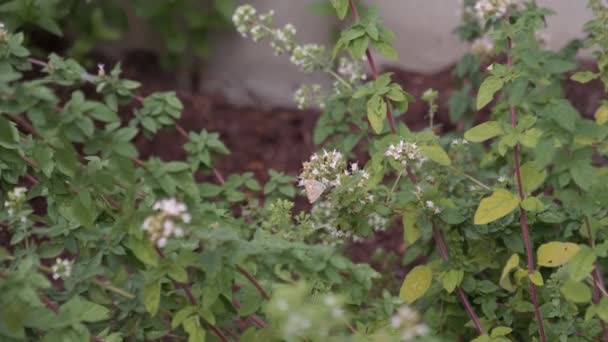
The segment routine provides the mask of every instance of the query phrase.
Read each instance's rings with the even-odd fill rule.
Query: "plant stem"
[[[491,187],[490,187],[479,180],[470,175],[463,171],[455,167],[450,165],[448,168],[462,175],[472,181],[472,182],[486,190],[492,190]]]
[[[456,291],[466,311],[470,318],[473,322],[479,334],[481,335],[485,334],[485,330],[481,324],[479,318],[476,314],[474,309],[470,303],[466,295],[459,286],[456,287]],[[441,256],[445,261],[449,261],[449,250],[441,233],[441,232],[434,221],[432,221],[433,231],[433,237],[438,249]],[[409,166],[407,166],[406,169],[408,176],[413,184],[418,184],[414,174]]]
[[[190,288],[190,284],[184,284],[180,283],[173,279],[171,279],[175,287],[182,289],[185,293],[188,300],[192,306],[198,306],[198,303],[196,299],[193,295]],[[217,337],[223,342],[228,342],[228,338],[216,327],[210,323],[205,321],[206,324]],[[160,258],[165,258],[165,255],[160,248],[156,247],[155,249]]]
[[[521,205],[519,206],[520,220],[525,249],[527,257],[527,266],[528,274],[533,274],[535,267],[534,262],[532,242],[531,240],[525,211]],[[530,296],[534,307],[535,316],[538,324],[540,341],[546,342],[545,331],[539,304],[535,284],[528,279]],[[514,170],[516,177],[518,192],[520,200],[522,202],[525,198],[520,168],[520,160],[519,145],[514,145]],[[511,52],[513,43],[510,35],[507,39],[507,65],[509,70],[513,70],[513,57]],[[510,105],[510,120],[512,128],[516,129],[517,121],[517,113],[514,105]],[[505,16],[505,23],[509,26],[510,18],[510,12],[508,7]]]
[[[597,305],[600,301],[600,294],[606,292],[601,274],[601,271],[598,263],[595,261],[594,268],[592,273],[593,283],[593,303]],[[593,234],[588,216],[584,216],[584,221],[588,237],[590,247],[595,248],[595,242]],[[608,328],[604,320],[600,320],[601,325],[603,334],[602,333],[603,341],[608,342]]]
[[[245,269],[241,266],[240,265],[236,265],[236,267],[237,271],[247,278],[265,300],[270,300],[270,296],[268,294],[259,283],[255,278],[253,275],[252,275]]]
[[[375,81],[378,77],[378,73],[373,57],[369,48],[365,52],[367,59],[368,63],[374,79]],[[396,127],[395,123],[390,106],[390,102],[389,104],[387,100],[387,117],[392,134],[396,134]],[[354,0],[350,0],[349,2],[352,13],[354,18],[356,22],[360,22],[360,17]]]
[[[483,335],[485,332],[480,323],[480,321],[464,292],[457,286],[457,292],[469,316],[474,323],[479,334]],[[440,230],[435,228],[433,232],[435,242],[439,249],[445,261],[449,259],[448,248],[444,241]],[[372,55],[369,49],[367,49],[366,54],[369,66],[371,70],[374,79],[378,79],[378,72]],[[396,128],[391,109],[387,103],[387,116],[392,134],[396,134]],[[354,0],[350,0],[349,2],[352,13],[356,22],[360,22],[360,16],[356,6]],[[406,167],[407,176],[414,185],[417,184],[417,180],[410,167]]]
[[[480,321],[466,295],[459,285],[456,289],[457,294],[459,297],[469,316],[473,322],[479,334],[481,335],[485,333]],[[434,239],[438,247],[441,256],[445,261],[449,261],[449,251],[447,245],[444,240],[441,232],[434,221],[432,221]]]

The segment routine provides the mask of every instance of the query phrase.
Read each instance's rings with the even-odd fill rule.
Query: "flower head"
[[[423,156],[419,148],[416,143],[412,143],[402,140],[397,144],[393,144],[389,146],[385,153],[385,156],[390,157],[401,163],[403,166],[407,166],[411,162],[415,162],[421,164],[426,161],[426,157]]]
[[[415,341],[419,337],[428,334],[429,330],[427,326],[420,322],[420,316],[418,313],[407,306],[401,306],[391,318],[391,324],[392,328],[400,332],[402,341]]]
[[[13,190],[7,193],[7,200],[3,203],[6,209],[9,216],[13,216],[18,213],[26,199],[27,188],[23,187],[15,187]]]
[[[175,198],[159,200],[152,206],[156,213],[146,218],[142,225],[142,229],[148,233],[149,239],[153,242],[160,248],[165,247],[171,237],[180,238],[184,236],[186,232],[178,223],[187,224],[191,222],[191,216],[188,212],[185,204],[176,200]]]
[[[68,259],[57,258],[55,262],[51,268],[52,272],[52,278],[56,280],[60,278],[65,280],[66,278],[70,277],[72,271],[73,261],[67,260]]]

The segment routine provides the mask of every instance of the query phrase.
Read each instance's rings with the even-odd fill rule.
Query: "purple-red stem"
[[[193,295],[190,288],[189,284],[183,284],[171,279],[173,283],[176,288],[181,288],[185,293],[189,301],[192,306],[197,306],[198,304],[197,300]],[[224,342],[229,342],[228,338],[223,334],[221,330],[220,330],[212,324],[205,322],[209,328],[220,340]],[[161,258],[165,258],[165,256],[161,249],[157,247],[155,247],[156,252]]]
[[[369,48],[365,51],[367,59],[374,80],[378,79],[378,72],[372,55]],[[387,100],[387,117],[392,134],[396,134],[396,127],[394,119],[392,114],[392,110],[390,108],[390,104]],[[354,0],[350,0],[349,4],[354,18],[356,22],[360,22],[360,16],[358,12],[357,8],[354,2]]]
[[[600,302],[602,291],[605,293],[605,287],[600,268],[599,264],[596,262],[592,273],[593,283],[593,303],[597,304]],[[590,247],[595,248],[595,242],[590,222],[587,216],[585,216],[584,221],[587,232]],[[600,323],[602,328],[602,338],[604,342],[608,342],[608,328],[605,321],[600,319]]]
[[[532,242],[531,241],[525,210],[520,205],[519,209],[522,232],[527,259],[527,269],[529,274],[533,273],[535,268],[534,263]],[[530,296],[534,307],[535,316],[538,324],[540,341],[542,342],[546,342],[546,338],[545,334],[544,325],[541,314],[535,284],[528,279]],[[514,148],[514,169],[520,201],[524,201],[525,197],[520,168],[520,160],[519,147],[517,144]],[[511,53],[513,44],[511,37],[507,37],[507,65],[510,71],[513,67],[513,57]],[[510,105],[510,119],[512,128],[516,128],[517,122],[517,113],[514,105]],[[508,8],[505,14],[505,21],[508,26],[510,20],[510,12]]]
[[[456,290],[469,316],[475,325],[478,332],[481,335],[485,333],[479,319],[465,294],[459,286]],[[440,230],[434,225],[433,231],[434,239],[437,246],[443,259],[448,261],[449,255],[447,245],[446,245]],[[378,79],[378,73],[372,54],[368,48],[366,52],[368,63],[374,79]],[[387,102],[387,117],[392,134],[396,134],[396,128],[391,109]],[[360,22],[360,16],[353,0],[349,1],[351,11],[356,22]],[[414,185],[417,184],[416,178],[412,171],[409,167],[406,167],[407,176]]]

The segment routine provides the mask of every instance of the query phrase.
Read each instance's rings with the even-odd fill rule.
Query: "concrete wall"
[[[275,57],[265,43],[254,43],[232,32],[216,37],[214,55],[204,71],[202,88],[207,91],[220,92],[236,103],[245,104],[260,103],[270,105],[292,105],[292,93],[300,84],[312,81],[323,82],[323,75],[305,76],[297,71],[295,66],[290,65],[286,56]],[[369,4],[376,4],[380,9],[384,21],[397,35],[396,45],[400,59],[397,65],[402,68],[431,73],[454,63],[469,47],[459,42],[453,31],[460,21],[460,1],[454,0],[365,0]],[[309,6],[319,0],[248,0],[239,3],[252,3],[261,12],[274,8],[278,24],[294,23],[298,30],[297,37],[302,43],[328,43],[332,30],[340,23],[332,18],[320,17],[309,10]],[[572,39],[584,37],[582,26],[592,15],[586,10],[586,0],[538,0],[539,4],[552,8],[557,13],[548,19],[548,43],[551,48],[558,49]],[[150,30],[138,28],[135,36],[126,38],[124,45],[147,44],[155,39],[140,37]],[[380,64],[386,64],[385,60],[379,58]]]

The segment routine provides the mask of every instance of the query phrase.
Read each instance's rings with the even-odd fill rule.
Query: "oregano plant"
[[[175,92],[138,95],[139,82],[121,78],[120,64],[91,72],[74,60],[55,55],[35,58],[24,44],[24,34],[0,28],[0,186],[2,190],[0,269],[0,335],[3,341],[179,341],[588,341],[607,340],[608,300],[603,278],[608,247],[605,231],[608,199],[603,163],[606,150],[608,104],[600,102],[594,120],[583,118],[564,96],[563,82],[567,76],[582,83],[595,79],[608,83],[605,71],[608,8],[599,0],[588,1],[595,18],[585,26],[599,69],[571,74],[577,67],[573,45],[555,53],[544,48],[538,34],[551,12],[532,1],[498,0],[465,1],[467,22],[458,31],[467,39],[484,37],[484,62],[471,55],[459,76],[470,84],[450,106],[467,131],[437,135],[433,119],[440,110],[437,92],[429,88],[420,99],[428,105],[429,126],[415,133],[400,121],[415,98],[375,65],[376,54],[398,59],[393,43],[397,39],[372,6],[364,10],[354,0],[330,0],[344,27],[333,47],[299,42],[293,24],[279,25],[274,12],[260,13],[251,4],[238,7],[232,16],[237,31],[245,37],[268,43],[273,53],[284,56],[305,73],[324,73],[335,81],[328,90],[317,84],[304,85],[293,95],[297,106],[315,105],[321,112],[313,135],[319,151],[304,157],[298,177],[273,169],[264,185],[250,173],[224,175],[215,165],[216,158],[230,157],[230,148],[215,131],[189,132],[177,122],[184,107]],[[378,269],[351,261],[347,253],[369,237],[398,225],[404,255]],[[132,141],[137,137],[153,140],[162,129],[173,129],[184,139],[185,160],[142,159]],[[474,122],[464,112],[485,109],[491,114],[482,122]],[[295,213],[297,187],[312,208]],[[478,86],[475,98],[465,98]]]

